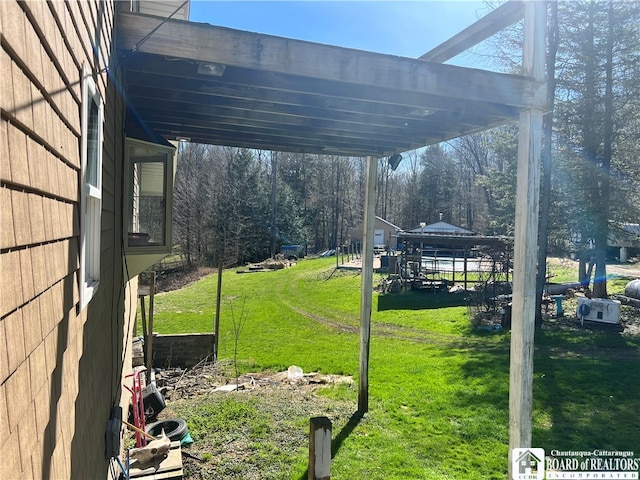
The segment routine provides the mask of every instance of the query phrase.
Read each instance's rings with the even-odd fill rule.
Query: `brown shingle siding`
[[[23,303],[24,296],[20,274],[20,251],[12,251],[0,255],[0,290],[2,293],[2,302],[0,302],[0,317],[14,310]]]
[[[49,192],[50,186],[48,179],[48,174],[46,166],[46,161],[47,153],[43,146],[31,138],[27,138],[27,156],[29,168],[30,180],[30,184],[32,188],[45,192]]]
[[[28,186],[30,180],[27,160],[27,137],[23,132],[10,123],[8,125],[8,145],[11,181],[15,184],[23,186]]]
[[[19,251],[20,261],[20,270],[19,270],[22,283],[22,289],[25,301],[28,299],[32,299],[35,295],[35,290],[33,278],[33,274],[31,252],[29,249],[23,249]]]
[[[0,51],[0,66],[3,73],[0,77],[0,88],[3,93],[0,97],[0,106],[7,111],[11,112],[14,110],[13,95],[7,93],[13,91],[13,81],[12,76],[8,74],[11,70],[11,66],[12,62],[10,57],[3,47]],[[0,6],[2,5],[8,2],[0,2]]]
[[[45,241],[45,229],[43,213],[42,196],[35,193],[31,193],[27,195],[28,199],[28,212],[31,231],[31,243],[41,243]]]
[[[29,211],[29,196],[26,192],[13,190],[11,193],[11,202],[13,213],[14,231],[15,233],[16,245],[21,246],[30,244],[32,240]]]
[[[20,57],[26,57],[28,54],[25,41],[25,17],[24,13],[17,2],[9,1],[4,1],[0,3],[0,15],[2,16],[3,36],[3,41]]]
[[[46,361],[45,346],[44,342],[41,342],[31,354],[29,358],[30,374],[31,387],[34,397],[38,396],[41,389],[48,388],[48,378]],[[34,416],[35,414],[35,408],[34,410]]]
[[[31,355],[34,350],[41,344],[43,337],[41,329],[40,312],[40,297],[35,297],[37,298],[29,302],[21,308],[22,314],[22,326],[24,338],[24,345],[26,356]]]
[[[11,72],[13,84],[13,91],[14,109],[10,113],[14,115],[16,119],[28,129],[33,130],[33,117],[31,91],[31,83],[24,73],[14,61],[11,67]]]
[[[39,295],[43,292],[51,285],[47,283],[47,274],[48,266],[46,258],[46,245],[38,245],[38,246],[30,248],[31,253],[34,284],[36,295]]]
[[[11,433],[15,433],[18,424],[27,410],[29,402],[24,400],[32,398],[31,395],[29,373],[30,375],[28,362],[23,362],[10,376],[6,381],[4,385],[6,389],[7,410],[9,429]]]
[[[8,350],[8,342],[6,334],[6,325],[4,320],[0,320],[0,384],[2,384],[9,375],[10,371],[9,367]],[[6,406],[6,402],[3,390],[0,387],[0,437],[5,438],[4,432],[1,427],[4,425],[6,416],[5,412]]]
[[[16,370],[26,359],[26,354],[23,336],[23,314],[22,310],[17,310],[2,320],[5,325],[6,344],[8,361],[8,366],[10,374]]]
[[[8,188],[0,187],[0,218],[2,222],[2,227],[0,230],[0,248],[5,249],[14,247],[16,245],[13,220],[11,192]]]
[[[9,142],[8,133],[9,123],[3,117],[0,121],[0,180],[5,181],[10,181],[11,179],[9,149]],[[4,85],[0,83],[0,88],[4,90]],[[3,75],[0,75],[0,79],[7,77]],[[9,95],[1,95],[0,97],[6,97]]]

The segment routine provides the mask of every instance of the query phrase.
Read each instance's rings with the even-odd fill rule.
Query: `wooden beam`
[[[413,91],[456,99],[493,102],[524,108],[541,104],[547,99],[537,93],[541,86],[529,78],[400,57],[356,50],[213,26],[207,24],[168,20],[149,37],[145,38],[162,20],[144,15],[118,12],[118,46],[122,49],[206,63],[237,67],[260,72],[272,72],[296,76],[303,82],[309,79],[320,79],[356,85],[381,87],[393,90]]]
[[[365,193],[365,204],[363,234],[363,266],[361,276],[360,330],[359,380],[358,393],[358,411],[361,415],[368,411],[368,376],[370,331],[373,285],[373,253],[375,226],[375,206],[377,195],[377,159],[371,156],[367,156],[367,181]]]
[[[153,328],[154,306],[154,301],[156,285],[156,274],[154,270],[149,273],[150,277],[149,296],[149,313],[147,342],[146,346],[147,350],[146,364],[147,372],[147,381],[150,382],[152,378],[153,366]]]
[[[332,424],[329,418],[325,417],[314,417],[310,419],[308,480],[330,480],[331,453],[332,431]]]
[[[510,0],[483,17],[473,24],[462,31],[418,58],[421,60],[436,62],[444,62],[466,51],[472,47],[496,34],[524,17],[524,2],[517,0]]]
[[[533,360],[536,296],[536,277],[539,201],[543,108],[523,111],[520,116],[515,219],[512,327],[511,334],[509,399],[509,478],[512,478],[513,448],[531,448],[532,430],[533,374]],[[544,82],[546,22],[546,2],[531,1],[526,4],[523,52],[523,69],[525,74]]]

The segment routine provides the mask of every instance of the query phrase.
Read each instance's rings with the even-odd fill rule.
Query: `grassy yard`
[[[370,410],[361,420],[352,416],[357,407],[357,388],[341,385],[309,392],[281,391],[273,395],[285,398],[279,403],[254,393],[213,394],[196,400],[173,402],[168,410],[185,418],[205,461],[189,478],[306,478],[308,418],[326,414],[333,422],[332,479],[506,479],[508,434],[509,332],[480,332],[471,328],[463,296],[408,293],[373,296],[370,372]],[[234,323],[245,322],[238,336],[237,364],[241,372],[281,371],[294,364],[306,371],[358,376],[360,275],[355,271],[335,270],[335,259],[306,259],[290,269],[262,273],[240,274],[225,270],[223,278],[220,336],[220,359],[234,358]],[[533,446],[561,450],[633,450],[640,458],[640,338],[611,330],[580,328],[571,323],[550,322],[536,336],[534,385]],[[217,275],[211,275],[179,291],[156,295],[154,330],[163,333],[211,332],[215,308]],[[227,462],[223,457],[242,441],[241,461]]]

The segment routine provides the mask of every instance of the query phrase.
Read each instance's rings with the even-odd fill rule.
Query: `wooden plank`
[[[261,71],[267,71],[361,85],[367,85],[399,90],[414,91],[452,98],[500,103],[520,107],[534,106],[541,100],[532,95],[540,86],[527,78],[388,55],[372,53],[207,25],[169,20],[154,32],[153,41],[139,42],[160,23],[159,19],[140,15],[118,12],[118,34],[119,46],[124,49],[136,49],[142,52],[234,66]]]
[[[139,478],[142,480],[150,480],[177,479],[182,478],[182,461],[181,448],[179,442],[172,442],[171,447],[166,457],[161,461],[151,465],[141,465],[136,462],[131,463],[130,478]]]
[[[536,275],[538,231],[538,203],[539,199],[543,109],[524,110],[520,115],[515,219],[512,326],[511,333],[509,398],[509,477],[512,477],[512,449],[531,447],[532,430],[533,376],[533,360],[536,298]],[[525,73],[544,81],[545,52],[546,2],[528,2],[526,6],[523,54],[523,68]]]
[[[524,2],[516,0],[510,0],[483,17],[473,24],[418,58],[422,60],[436,62],[444,62],[467,50],[513,24],[524,17]]]
[[[310,421],[309,446],[309,457],[308,480],[326,480],[330,479],[331,454],[332,430],[332,424],[328,417],[312,417]]]
[[[322,107],[332,110],[336,109],[380,115],[394,114],[389,109],[402,112],[402,116],[421,107],[451,111],[459,113],[466,107],[475,110],[485,109],[490,112],[498,107],[484,99],[474,102],[413,91],[406,91],[320,79],[309,78],[302,82],[298,78],[271,72],[252,72],[249,76],[245,70],[231,67],[226,68],[224,77],[205,77],[198,75],[196,66],[191,62],[177,60],[169,62],[149,55],[138,54],[126,65],[128,86],[150,87],[149,75],[152,75],[155,83],[172,92],[190,92],[211,95],[215,97],[248,98],[258,101],[266,101],[288,105],[294,104],[309,107]],[[499,106],[502,115],[507,107]]]
[[[375,204],[377,196],[377,159],[369,155],[367,159],[367,181],[365,193],[365,204],[363,234],[363,265],[361,277],[360,322],[359,378],[358,393],[358,411],[361,415],[368,411],[368,381],[370,332],[373,286],[373,255],[375,220]]]
[[[150,271],[150,284],[149,288],[150,292],[149,297],[149,309],[148,328],[147,337],[145,341],[147,347],[146,366],[150,376],[153,371],[153,327],[154,305],[154,301],[156,284],[155,271]]]

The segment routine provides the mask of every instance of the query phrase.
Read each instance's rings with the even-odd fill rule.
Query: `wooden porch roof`
[[[521,2],[510,1],[441,47],[417,59],[374,53],[242,31],[211,25],[123,12],[118,13],[116,29],[127,98],[132,112],[144,126],[169,139],[187,138],[194,142],[280,151],[380,157],[413,149],[481,130],[516,119],[521,110],[544,105],[544,84],[531,78],[437,63],[478,42],[477,35],[484,36],[514,22],[522,12]]]

